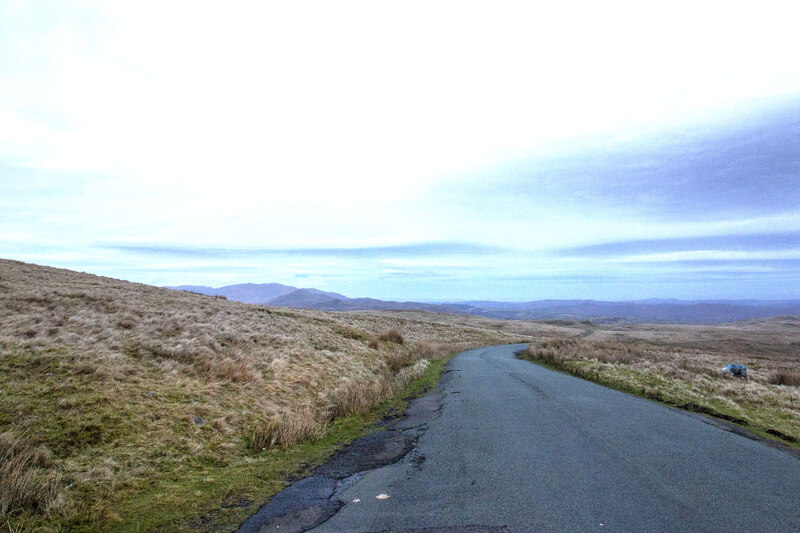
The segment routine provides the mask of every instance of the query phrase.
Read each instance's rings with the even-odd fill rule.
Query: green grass
[[[165,531],[216,531],[233,530],[294,479],[309,475],[312,468],[322,463],[343,445],[368,433],[385,414],[402,412],[410,399],[424,394],[434,388],[449,357],[433,361],[422,376],[405,387],[396,397],[377,406],[364,414],[335,419],[321,439],[284,448],[276,448],[253,455],[249,460],[235,465],[220,466],[208,461],[198,461],[188,473],[183,470],[180,476],[166,476],[152,479],[144,486],[130,487],[119,490],[109,502],[106,519],[100,524],[84,516],[85,521],[74,524],[76,530],[95,530],[100,526],[106,531],[127,532],[160,530]]]
[[[46,531],[218,531],[233,530],[294,478],[303,477],[343,445],[366,434],[386,413],[402,413],[410,399],[423,394],[435,386],[447,361],[455,354],[432,360],[420,377],[411,381],[392,397],[359,414],[338,417],[329,423],[322,438],[244,455],[217,448],[213,439],[195,439],[209,444],[200,449],[176,448],[182,442],[164,440],[162,436],[142,432],[135,422],[162,415],[158,409],[148,410],[148,396],[139,391],[143,401],[121,405],[113,400],[114,391],[95,389],[95,377],[69,371],[57,352],[48,353],[51,357],[25,350],[9,350],[0,359],[4,387],[0,387],[0,433],[13,422],[37,429],[37,438],[54,456],[90,473],[86,479],[67,480],[69,493],[74,500],[92,503],[77,508],[66,520],[29,513],[13,513],[1,522],[3,528]],[[156,394],[174,409],[203,403],[202,393],[163,380]],[[187,420],[179,432],[191,435],[215,430],[208,425],[197,427]],[[113,474],[124,469],[137,473],[118,481]],[[240,413],[242,406],[232,398],[230,406],[220,408]],[[142,463],[159,464],[158,470],[140,467]],[[128,449],[120,449],[118,442],[137,443]],[[170,423],[163,431],[177,429]],[[115,479],[106,487],[108,478]],[[125,397],[134,397],[126,390]]]
[[[61,476],[56,482],[64,494],[65,504],[56,509],[43,502],[33,512],[12,508],[0,521],[2,529],[29,531],[231,531],[296,476],[304,476],[341,446],[366,433],[385,413],[402,412],[409,399],[433,388],[450,353],[437,353],[417,378],[394,390],[393,395],[353,414],[341,413],[327,423],[319,438],[312,436],[286,446],[277,446],[260,451],[247,448],[247,435],[232,434],[229,426],[215,424],[220,417],[249,417],[247,397],[241,398],[241,388],[232,383],[217,383],[216,401],[210,404],[194,381],[164,379],[149,358],[140,361],[135,380],[99,382],[95,372],[83,372],[80,359],[72,356],[75,351],[9,347],[0,353],[0,435],[11,429],[33,454],[41,447],[48,457],[43,466],[28,470],[44,482],[30,487],[43,486],[48,474]],[[398,358],[398,372],[416,365],[416,357]],[[206,418],[203,426],[192,423],[192,412]],[[27,474],[23,471],[16,474],[20,480]]]

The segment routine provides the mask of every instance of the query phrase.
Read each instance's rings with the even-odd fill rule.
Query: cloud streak
[[[230,248],[195,246],[176,246],[156,244],[139,244],[105,243],[96,245],[98,248],[142,255],[155,255],[181,257],[209,258],[214,257],[276,256],[328,257],[358,259],[367,258],[373,259],[397,257],[435,257],[453,255],[480,255],[495,254],[504,250],[500,247],[466,242],[424,242],[399,245],[383,246],[320,248]]]
[[[555,255],[564,257],[613,258],[636,255],[709,252],[726,252],[749,253],[762,252],[761,257],[770,252],[792,252],[800,249],[800,231],[753,234],[741,234],[659,239],[632,240],[562,248],[551,251]]]
[[[543,156],[504,165],[490,171],[502,176],[489,182],[478,181],[473,191],[476,196],[494,198],[512,196],[544,209],[561,209],[566,211],[604,209],[611,213],[619,212],[633,214],[641,218],[667,222],[692,221],[775,215],[797,211],[800,204],[800,151],[797,143],[800,138],[800,98],[771,99],[757,104],[755,110],[715,126],[679,127],[616,144],[572,149],[558,156]]]

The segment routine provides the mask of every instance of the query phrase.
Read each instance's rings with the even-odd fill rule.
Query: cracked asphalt
[[[652,531],[800,531],[800,459],[786,452],[732,432],[702,416],[686,413],[541,367],[513,357],[525,344],[482,348],[461,353],[452,360],[434,398],[414,403],[408,416],[387,429],[394,442],[380,465],[356,473],[341,466],[353,462],[335,457],[332,466],[320,468],[318,481],[305,482],[330,485],[314,509],[301,506],[293,511],[302,517],[326,506],[327,511],[301,525],[278,516],[271,526],[254,523],[252,531],[393,532]],[[364,447],[352,457],[369,453]]]

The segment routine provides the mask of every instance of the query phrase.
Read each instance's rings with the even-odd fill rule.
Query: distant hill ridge
[[[275,283],[257,284],[247,283],[224,286],[217,288],[193,285],[169,286],[170,289],[187,291],[212,296],[223,296],[231,300],[255,304],[267,304],[279,306],[309,308],[316,308],[311,305],[317,302],[349,298],[339,294],[312,289],[300,289],[296,287]],[[307,305],[293,305],[296,304],[309,304]]]
[[[800,300],[772,301],[746,300],[710,300],[684,301],[673,299],[651,299],[635,301],[547,300],[522,302],[471,301],[433,304],[429,303],[387,301],[370,298],[349,298],[341,294],[310,288],[299,288],[277,283],[253,284],[247,283],[214,288],[205,286],[184,285],[168,288],[215,296],[223,296],[229,299],[246,303],[330,311],[381,310],[422,311],[455,314],[464,314],[501,319],[535,320],[550,319],[573,320],[589,320],[599,323],[664,323],[715,324],[778,316],[800,316]]]

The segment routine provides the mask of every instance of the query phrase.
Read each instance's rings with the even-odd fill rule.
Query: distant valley
[[[590,321],[603,324],[624,323],[659,323],[718,324],[742,320],[780,316],[800,316],[800,300],[773,301],[767,300],[703,300],[691,301],[668,299],[654,299],[616,302],[587,300],[544,300],[523,302],[471,301],[444,303],[402,302],[365,298],[350,298],[341,294],[310,288],[299,288],[276,283],[261,284],[236,284],[217,288],[190,285],[174,286],[168,288],[215,296],[223,296],[230,300],[254,304],[331,311],[363,311],[386,310],[419,311],[472,315],[497,319]]]

